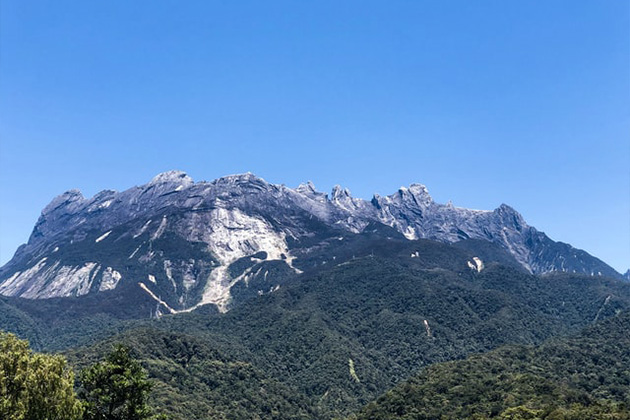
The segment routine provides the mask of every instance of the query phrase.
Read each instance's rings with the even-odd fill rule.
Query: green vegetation
[[[136,360],[131,358],[129,348],[119,344],[115,346],[112,352],[107,355],[104,361],[96,363],[81,371],[81,387],[79,391],[79,396],[85,403],[85,412],[82,420],[143,420],[152,418],[152,410],[147,403],[152,384],[147,378],[147,373]]]
[[[101,296],[91,295],[78,298],[25,299],[0,296],[0,330],[9,331],[30,342],[33,349],[37,351],[56,351],[96,342],[124,330],[134,319],[139,309],[146,309],[146,318],[155,307],[155,301],[146,298],[148,295],[138,288],[126,288],[115,293],[103,292]],[[123,294],[138,306],[131,308],[121,298]]]
[[[457,359],[512,343],[536,345],[551,337],[573,333],[590,324],[600,313],[600,319],[608,318],[630,307],[629,285],[605,279],[564,275],[537,277],[513,269],[491,264],[481,272],[420,268],[414,259],[399,260],[363,257],[304,278],[269,295],[258,297],[223,315],[201,308],[193,313],[167,317],[129,330],[105,343],[106,348],[116,341],[128,342],[156,382],[155,405],[174,418],[225,419],[272,418],[329,418],[349,414],[429,365]],[[103,353],[99,346],[71,353],[72,361],[93,360],[92,353]],[[424,320],[429,324],[432,334],[427,336]]]
[[[512,343],[536,345],[551,337],[573,333],[592,322],[600,312],[601,320],[629,307],[630,289],[627,285],[608,280],[567,275],[536,277],[508,268],[489,264],[482,273],[418,268],[412,258],[398,260],[367,257],[351,261],[249,302],[221,316],[211,316],[202,312],[164,318],[154,327],[170,331],[181,331],[196,335],[224,353],[248,363],[283,383],[296,392],[307,397],[322,419],[350,413],[424,367],[434,363],[458,359]],[[349,372],[348,359],[353,359],[358,383]],[[427,336],[424,320],[430,325],[432,336]]]
[[[410,420],[450,418],[465,419],[539,419],[543,420],[578,419],[630,419],[630,351],[630,334],[630,314],[626,313],[590,328],[573,338],[551,341],[539,347],[507,346],[485,354],[472,356],[464,360],[434,365],[424,370],[418,375],[394,388],[350,418],[354,420],[380,420],[399,419]]]
[[[74,374],[67,366],[64,357],[32,353],[26,341],[17,339],[14,335],[0,332],[0,418],[6,420],[79,420],[83,411],[81,402],[76,398],[73,388],[74,382]]]
[[[316,418],[309,406],[309,401],[298,393],[275,380],[246,362],[240,361],[213,348],[209,343],[192,336],[173,332],[165,332],[150,328],[142,328],[122,334],[92,347],[69,352],[68,356],[78,367],[89,365],[98,360],[117,342],[124,342],[139,361],[145,367],[155,386],[151,394],[151,404],[174,420],[201,419],[309,419]]]
[[[388,240],[390,232],[368,231],[376,240],[363,235],[334,241],[325,250],[300,259],[304,273],[299,278],[289,277],[281,262],[265,262],[270,284],[280,284],[279,290],[259,296],[263,283],[242,283],[233,293],[247,300],[221,315],[211,306],[157,320],[133,320],[134,309],[123,303],[133,302],[149,312],[145,294],[129,286],[106,296],[38,301],[0,298],[0,325],[31,338],[41,350],[63,350],[73,365],[82,369],[103,359],[115,343],[124,342],[155,384],[149,402],[172,419],[328,419],[352,414],[390,389],[423,372],[449,372],[449,362],[502,347],[492,373],[509,372],[499,380],[513,400],[504,404],[490,386],[497,381],[483,370],[486,354],[469,359],[470,375],[479,370],[483,383],[457,388],[467,377],[456,377],[436,395],[444,395],[450,388],[464,395],[447,400],[480,409],[473,414],[446,405],[444,413],[492,418],[527,418],[563,412],[570,413],[618,412],[625,399],[583,391],[590,399],[562,398],[565,378],[542,376],[539,369],[554,370],[553,365],[527,371],[526,366],[539,366],[535,347],[551,338],[573,335],[585,327],[630,311],[630,284],[604,278],[565,274],[533,276],[512,265],[505,253],[488,244],[471,242],[457,247],[426,241]],[[466,264],[474,255],[481,255],[486,267],[480,272],[470,270]],[[235,276],[251,267],[251,259],[244,259],[232,268]],[[437,397],[428,403],[437,417],[443,403]],[[464,400],[481,394],[493,399],[488,401]],[[569,386],[569,397],[583,385]],[[617,377],[617,369],[604,377]]]
[[[27,341],[18,339],[14,334],[0,332],[0,418],[4,420],[151,420],[166,419],[166,417],[153,415],[153,410],[148,404],[149,393],[153,387],[153,383],[147,379],[147,373],[135,359],[131,358],[129,348],[118,344],[106,357],[104,361],[95,363],[81,371],[78,397],[74,390],[75,383],[73,370],[68,366],[65,358],[60,355],[50,355],[31,352]]]

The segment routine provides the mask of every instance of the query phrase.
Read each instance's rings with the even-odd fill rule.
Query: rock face
[[[172,171],[157,175],[147,184],[120,192],[104,191],[88,199],[76,190],[69,191],[54,199],[43,211],[27,244],[20,247],[11,261],[0,269],[0,294],[30,298],[67,297],[114,290],[124,285],[143,288],[158,303],[158,312],[173,312],[192,309],[201,304],[213,303],[221,310],[227,310],[237,290],[243,294],[247,288],[259,294],[269,293],[303,270],[310,254],[324,252],[329,241],[364,232],[367,226],[382,225],[391,227],[409,240],[424,238],[450,243],[468,239],[486,240],[500,245],[527,270],[533,273],[563,271],[618,277],[622,276],[600,260],[567,244],[555,242],[526,223],[518,212],[505,204],[492,211],[473,210],[435,203],[423,185],[414,184],[386,197],[375,195],[371,201],[353,198],[348,190],[336,186],[330,195],[317,191],[312,183],[303,184],[294,189],[269,183],[249,173],[224,177],[211,182],[195,182],[183,172]]]

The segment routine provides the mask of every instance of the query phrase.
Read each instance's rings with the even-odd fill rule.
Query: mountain
[[[517,266],[511,267],[486,260],[482,271],[471,270],[466,264],[486,243],[469,243],[465,249],[428,240],[413,242],[403,239],[364,238],[363,245],[368,254],[335,266],[328,264],[317,272],[308,272],[273,293],[250,298],[222,315],[211,304],[194,311],[118,325],[103,342],[92,342],[93,324],[73,317],[75,327],[68,329],[69,323],[57,324],[64,313],[51,308],[38,314],[37,324],[42,325],[39,337],[46,350],[72,347],[69,353],[78,367],[107,351],[115,341],[130,345],[158,385],[157,404],[173,419],[251,418],[274,419],[306,418],[327,420],[352,413],[393,387],[430,365],[464,358],[471,354],[485,352],[503,345],[537,345],[551,338],[575,333],[586,326],[626,314],[630,309],[630,284],[612,279],[565,273],[531,275]],[[260,388],[271,394],[261,399]],[[33,314],[32,309],[22,305],[20,309]],[[274,414],[270,406],[284,407]],[[411,257],[412,251],[421,254],[423,258]],[[50,313],[48,320],[40,317]],[[81,343],[89,346],[77,349]]]
[[[628,313],[630,309],[630,284],[612,279],[565,273],[532,275],[519,268],[486,261],[482,271],[471,270],[466,264],[486,243],[469,243],[466,249],[427,240],[411,242],[404,239],[385,241],[376,238],[362,242],[369,254],[336,266],[329,265],[315,273],[307,272],[275,292],[250,299],[221,315],[209,304],[195,311],[126,324],[121,335],[107,338],[105,343],[122,342],[131,345],[159,385],[158,405],[173,419],[254,418],[241,410],[242,396],[251,394],[249,410],[264,419],[298,418],[306,411],[311,419],[329,419],[348,415],[428,366],[491,350],[503,345],[537,345],[550,338],[572,334],[587,326]],[[70,351],[78,365],[103,352],[103,343],[89,343],[89,347]],[[277,393],[261,400],[258,388],[270,389],[273,383]],[[265,409],[265,401],[285,407],[279,415]],[[67,331],[58,329],[51,332],[57,345]],[[90,332],[94,331],[91,322],[80,322]],[[69,345],[77,347],[75,337],[69,337]],[[412,251],[421,254],[423,258],[411,257]],[[49,323],[59,322],[55,313]],[[43,341],[53,338],[42,334]]]
[[[513,354],[535,367],[546,366],[529,357],[533,347],[553,338],[575,333],[583,328],[626,316],[630,308],[630,285],[608,266],[584,252],[553,241],[527,224],[517,212],[504,205],[493,211],[468,210],[435,203],[423,186],[413,185],[390,196],[361,201],[337,186],[330,195],[318,192],[310,182],[294,189],[269,183],[248,173],[195,184],[185,173],[171,172],[159,175],[148,184],[121,192],[105,191],[88,200],[75,190],[61,195],[45,208],[29,240],[0,271],[0,328],[15,332],[43,351],[64,351],[76,367],[86,366],[118,341],[128,344],[156,382],[155,403],[169,418],[282,419],[331,419],[352,414],[387,391],[435,368],[439,373],[468,356],[509,345],[494,356],[500,362]],[[556,376],[533,378],[555,390]],[[530,404],[529,394],[521,392],[516,404]],[[586,398],[609,398],[586,390]],[[590,369],[583,374],[589,380],[599,380]],[[498,414],[514,407],[495,404]],[[473,365],[485,379],[484,363]],[[505,379],[524,377],[517,369]],[[505,386],[527,390],[519,381]],[[571,395],[584,395],[580,389],[571,388]],[[451,398],[455,412],[459,400]]]
[[[503,259],[533,274],[559,271],[620,278],[620,274],[595,257],[561,242],[555,242],[526,223],[520,214],[505,204],[492,211],[471,210],[435,203],[424,186],[416,184],[385,197],[376,195],[369,201],[352,197],[349,191],[336,186],[330,195],[318,192],[311,182],[294,189],[269,183],[251,174],[228,176],[209,182],[195,182],[183,172],[172,171],[157,175],[147,184],[121,192],[103,191],[88,199],[74,189],[55,198],[43,211],[28,241],[0,271],[0,295],[33,299],[96,295],[117,299],[134,289],[134,304],[146,314],[147,307],[156,315],[188,311],[204,304],[213,304],[222,312],[247,299],[275,291],[307,272],[316,271],[326,264],[341,264],[355,257],[353,247],[371,233],[384,238],[402,238],[410,242],[425,238],[455,245],[480,240],[496,244],[504,251]],[[483,269],[483,257],[476,256],[464,262],[464,268]]]
[[[204,305],[196,310],[148,319],[148,311],[155,311],[155,301],[140,287],[122,282],[113,290],[79,296],[42,299],[0,297],[0,329],[16,332],[44,351],[68,351],[76,367],[84,366],[118,342],[129,344],[156,382],[156,404],[172,419],[250,419],[309,418],[327,420],[350,414],[429,365],[465,358],[472,353],[485,352],[507,344],[536,345],[550,338],[571,334],[589,325],[630,311],[630,283],[601,276],[556,272],[539,275],[529,274],[500,244],[470,239],[450,244],[426,239],[409,240],[390,227],[373,222],[360,233],[344,235],[344,239],[314,240],[324,250],[310,254],[310,265],[271,293],[258,294],[250,281],[235,284],[230,293],[241,302],[223,314],[213,305]],[[236,272],[249,268],[253,262],[245,258],[230,268]],[[289,270],[284,261],[269,262]]]

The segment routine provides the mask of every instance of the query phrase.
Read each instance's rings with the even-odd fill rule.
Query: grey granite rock
[[[189,310],[200,304],[213,303],[223,310],[228,308],[231,298],[230,290],[236,283],[260,284],[261,293],[279,287],[269,277],[269,267],[282,265],[287,268],[277,278],[300,273],[299,260],[305,253],[305,239],[317,237],[342,237],[344,232],[359,234],[370,224],[380,223],[393,228],[410,240],[422,238],[451,243],[467,239],[482,239],[501,245],[529,272],[540,274],[552,271],[565,271],[622,278],[620,274],[598,259],[567,244],[555,242],[526,223],[518,212],[504,204],[492,211],[467,209],[434,202],[425,186],[416,183],[385,197],[375,195],[371,201],[354,198],[348,190],[336,185],[330,195],[320,192],[309,182],[294,189],[281,185],[273,185],[250,173],[223,177],[211,182],[195,182],[183,172],[172,171],[156,175],[149,183],[120,192],[105,190],[87,199],[78,191],[71,190],[55,198],[43,211],[27,244],[20,247],[11,261],[0,269],[0,294],[33,298],[76,296],[115,289],[122,282],[135,282],[157,301],[163,312]],[[230,265],[252,259],[252,264],[237,275]]]

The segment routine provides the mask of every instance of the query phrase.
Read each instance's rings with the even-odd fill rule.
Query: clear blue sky
[[[121,190],[144,183],[159,172],[171,169],[186,170],[195,180],[210,180],[223,175],[250,171],[272,182],[294,186],[309,179],[325,192],[337,183],[349,188],[355,196],[370,198],[373,193],[388,194],[413,182],[425,183],[436,200],[470,208],[492,209],[504,202],[519,210],[528,222],[553,238],[584,249],[624,272],[630,265],[630,7],[628,1],[484,1],[270,1],[51,1],[1,0],[0,13],[0,263],[5,263],[28,237],[42,209],[56,194],[78,187],[87,197],[107,188]]]

